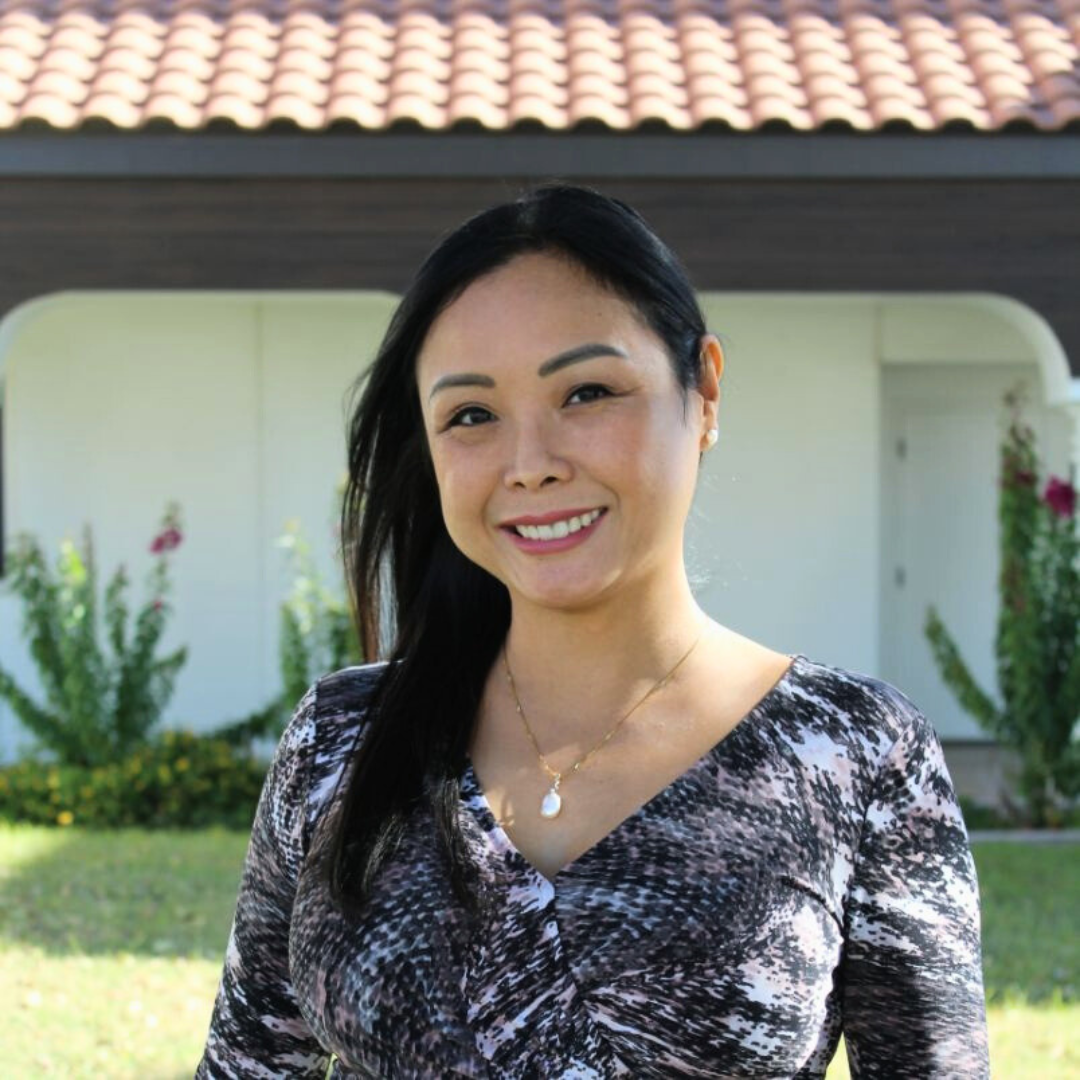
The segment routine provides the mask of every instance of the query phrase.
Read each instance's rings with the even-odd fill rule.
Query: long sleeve
[[[289,973],[289,930],[297,877],[303,853],[309,761],[314,739],[316,683],[303,695],[277,747],[256,811],[222,975],[203,1056],[196,1070],[196,1080],[220,1080],[224,1078],[325,1077],[330,1056],[315,1040],[299,1012]]]
[[[901,694],[906,725],[880,767],[862,828],[846,910],[846,937],[842,967],[844,1034],[852,1080],[876,1078],[988,1080],[989,1069],[981,952],[981,925],[977,876],[963,819],[938,737],[930,722]]]

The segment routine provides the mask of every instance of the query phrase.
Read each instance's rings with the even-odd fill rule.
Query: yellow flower
[[[69,826],[74,822],[74,815],[69,811],[65,810],[60,812],[56,817],[57,824],[64,827]]]
[[[50,770],[48,774],[47,781],[48,786],[54,789],[59,787],[60,783],[59,773],[55,770]]]
[[[175,769],[179,772],[185,772],[190,766],[190,761],[185,757],[179,757],[175,763]]]

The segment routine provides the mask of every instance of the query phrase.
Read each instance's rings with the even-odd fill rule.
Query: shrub
[[[81,553],[70,540],[62,541],[54,579],[38,540],[23,532],[8,557],[12,569],[10,587],[24,604],[22,635],[27,639],[45,694],[45,704],[38,703],[0,666],[0,699],[6,700],[20,721],[48,751],[65,764],[89,767],[104,765],[144,743],[172,695],[176,678],[187,657],[183,647],[164,657],[155,655],[170,607],[164,598],[169,590],[167,555],[181,543],[179,508],[169,504],[160,531],[149,547],[156,560],[148,578],[150,597],[136,617],[130,638],[127,631],[128,612],[123,596],[129,582],[123,565],[118,568],[105,590],[103,615],[110,655],[102,648],[98,611],[97,583],[91,531],[86,525]]]
[[[250,827],[267,768],[266,762],[217,738],[200,736],[184,731],[165,731],[143,746],[111,762],[88,767],[28,759],[0,769],[0,818],[12,822],[63,826],[193,828],[214,825],[243,829]]]
[[[217,729],[213,734],[236,746],[250,745],[254,739],[279,737],[303,693],[321,674],[363,662],[363,654],[352,609],[342,595],[326,586],[319,575],[310,544],[303,534],[299,519],[288,519],[277,544],[286,554],[286,572],[290,582],[289,593],[280,605],[279,636],[279,664],[281,675],[281,690],[275,697],[242,719],[230,722]]]
[[[995,646],[999,684],[1004,705],[999,707],[975,680],[935,608],[929,606],[924,629],[941,675],[963,708],[987,731],[1018,752],[1022,763],[1019,782],[1029,824],[1059,826],[1069,817],[1080,791],[1080,741],[1076,738],[1080,717],[1080,543],[1074,480],[1050,476],[1040,497],[1034,431],[1021,420],[1021,391],[1013,390],[1005,398],[1012,415],[1002,447],[999,487],[1000,601]]]

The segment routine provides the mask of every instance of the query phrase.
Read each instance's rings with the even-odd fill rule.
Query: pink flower
[[[160,611],[164,605],[162,599],[155,599],[152,603],[152,607],[154,611]]]
[[[1051,475],[1044,492],[1043,499],[1053,512],[1062,517],[1070,518],[1074,515],[1076,507],[1076,491],[1069,481]]]
[[[171,527],[155,537],[150,548],[151,553],[157,554],[174,549],[181,543],[182,535],[175,527]]]

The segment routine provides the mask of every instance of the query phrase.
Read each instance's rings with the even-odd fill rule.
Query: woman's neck
[[[621,597],[619,601],[571,612],[515,603],[507,643],[507,654],[516,685],[527,705],[531,698],[534,710],[551,718],[567,711],[607,716],[631,707],[657,680],[661,679],[706,630],[710,621],[693,598],[683,572],[681,580],[641,595]]]

